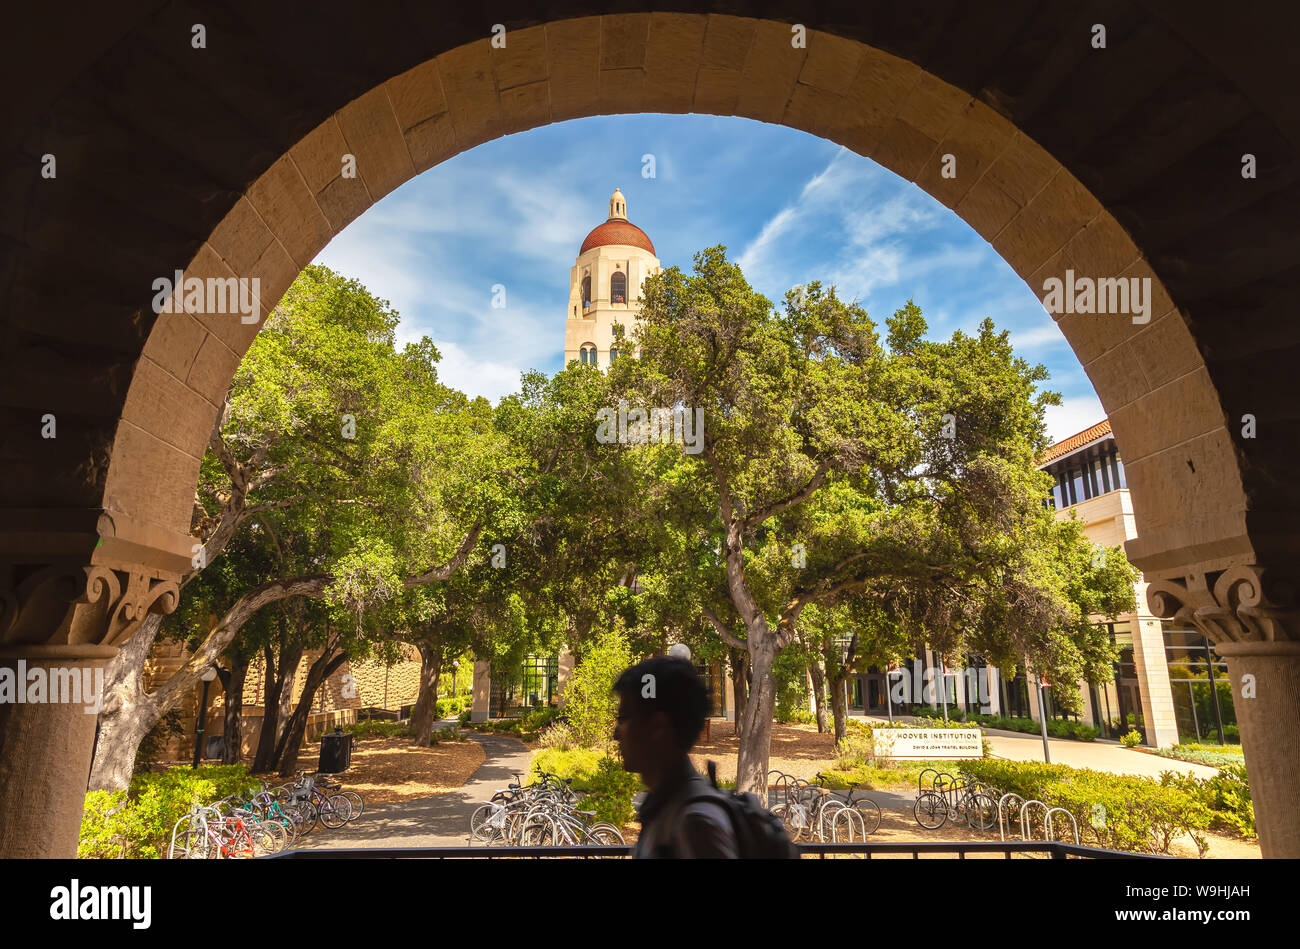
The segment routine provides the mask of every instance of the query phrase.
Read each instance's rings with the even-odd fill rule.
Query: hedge
[[[1081,843],[1129,852],[1167,854],[1173,838],[1188,833],[1203,857],[1209,844],[1201,832],[1211,826],[1214,817],[1203,796],[1195,791],[1138,776],[1118,775],[1056,764],[984,759],[954,762],[954,770],[960,769],[1005,793],[1015,793],[1027,800],[1039,800],[1051,807],[1063,807],[1076,818]],[[1035,809],[1034,818],[1041,834],[1042,810]],[[1057,839],[1068,839],[1069,827],[1057,832]]]
[[[195,805],[206,805],[232,794],[251,794],[261,783],[249,775],[246,765],[206,765],[195,769],[180,767],[157,773],[141,773],[134,776],[127,791],[92,791],[86,795],[78,846],[78,858],[159,858],[167,855],[173,825]]]

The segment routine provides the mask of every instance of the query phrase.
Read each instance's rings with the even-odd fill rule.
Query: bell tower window
[[[616,271],[611,277],[610,282],[610,299],[612,303],[626,304],[626,289],[627,283],[626,274],[620,271]]]

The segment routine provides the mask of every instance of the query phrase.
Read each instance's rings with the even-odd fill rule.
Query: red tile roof
[[[1111,433],[1111,426],[1108,418],[1087,429],[1050,446],[1039,460],[1039,465],[1045,465],[1058,458],[1066,455],[1106,435]]]
[[[655,255],[655,250],[648,236],[638,227],[625,220],[611,219],[593,229],[582,243],[579,253],[581,254],[595,247],[610,245],[628,245],[641,248]]]

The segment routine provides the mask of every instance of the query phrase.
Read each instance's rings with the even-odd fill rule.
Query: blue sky
[[[986,315],[1010,332],[1018,355],[1047,366],[1064,405],[1047,410],[1048,430],[1057,440],[1076,433],[1105,417],[1094,390],[1065,339],[1033,293],[988,244],[956,215],[910,183],[844,148],[799,131],[737,118],[691,115],[630,115],[585,118],[505,137],[462,153],[405,184],[364,213],[322,251],[316,261],[359,281],[402,313],[401,340],[431,336],[442,352],[441,375],[448,385],[495,400],[517,388],[520,372],[532,368],[553,372],[561,368],[569,273],[584,236],[607,217],[609,196],[617,186],[627,197],[628,218],[648,233],[663,265],[690,268],[693,253],[711,244],[724,243],[753,286],[777,303],[789,287],[817,280],[835,284],[842,299],[857,299],[878,323],[912,297],[920,306],[935,338],[974,328]],[[506,308],[492,308],[492,287],[506,287]],[[655,178],[642,177],[643,155],[655,157]]]

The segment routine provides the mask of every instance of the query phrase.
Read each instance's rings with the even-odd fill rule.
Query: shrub
[[[441,728],[436,729],[431,733],[430,746],[436,745],[443,741],[460,742],[470,740],[455,727],[449,726],[445,726]]]
[[[590,789],[583,799],[582,809],[595,811],[594,821],[607,821],[621,828],[630,820],[634,812],[633,798],[642,785],[638,776],[625,770],[620,759],[607,754],[598,761],[596,772],[590,784]]]
[[[249,794],[259,785],[244,765],[209,765],[194,769],[179,767],[156,773],[140,773],[133,778],[127,791],[93,791],[86,795],[78,846],[78,856],[85,858],[156,858],[166,856],[174,823],[195,804],[207,804],[232,794]]]
[[[1248,779],[1244,762],[1222,766],[1217,775],[1203,781],[1189,774],[1170,771],[1161,772],[1161,785],[1177,788],[1190,794],[1210,812],[1210,827],[1229,831],[1248,838],[1254,838],[1257,832]]]
[[[574,790],[581,791],[589,790],[597,772],[598,765],[604,753],[598,749],[576,747],[566,750],[553,748],[540,750],[533,756],[530,781],[539,781],[541,772],[548,772],[571,781]]]
[[[816,724],[816,716],[801,706],[785,707],[778,705],[774,714],[775,722],[782,724],[797,724],[812,725]]]
[[[542,748],[552,748],[564,751],[568,751],[578,746],[571,728],[567,722],[551,724],[539,734],[539,742]]]
[[[413,731],[409,724],[378,719],[370,719],[342,725],[343,730],[359,739],[366,738],[382,738],[409,737],[413,735]]]
[[[1219,767],[1242,764],[1244,759],[1239,746],[1211,746],[1195,744],[1188,744],[1154,749],[1155,754],[1174,759],[1192,762],[1213,767]]]
[[[566,714],[576,739],[584,747],[601,748],[608,747],[612,739],[618,707],[618,697],[613,691],[614,683],[622,672],[636,662],[625,634],[618,627],[599,635],[574,669],[567,688]]]
[[[1062,806],[1074,816],[1083,843],[1132,852],[1168,853],[1172,838],[1183,832],[1190,836],[1203,856],[1208,843],[1200,832],[1211,824],[1212,814],[1200,793],[1162,781],[1158,782],[1148,778],[1071,768],[1066,765],[986,759],[978,761],[962,761],[960,767],[1002,792],[1013,792],[1028,800],[1038,799],[1051,807]],[[1066,837],[1069,831],[1057,834],[1058,840]],[[1041,821],[1041,810],[1034,815]]]
[[[597,811],[594,820],[607,820],[621,828],[631,818],[633,797],[642,786],[638,776],[624,770],[620,758],[597,749],[576,747],[566,750],[550,747],[534,754],[529,782],[540,780],[540,773],[545,771],[571,781],[572,789],[584,795],[581,809]]]
[[[470,708],[466,708],[459,714],[459,723],[461,727],[465,727],[469,725],[471,719],[472,711]]]
[[[1132,729],[1121,738],[1121,744],[1127,748],[1133,748],[1141,744],[1142,738],[1141,734],[1135,728]]]

